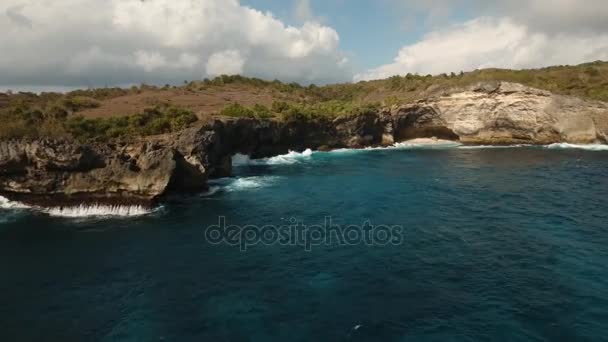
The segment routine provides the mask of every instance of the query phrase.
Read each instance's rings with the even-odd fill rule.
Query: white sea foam
[[[397,143],[393,144],[393,148],[400,149],[444,149],[459,148],[462,144],[455,141],[435,139],[416,139]]]
[[[229,192],[257,189],[271,185],[277,181],[281,177],[273,176],[251,176],[247,177],[229,178],[225,178],[215,179],[208,182],[213,186],[210,188],[217,188],[214,193],[221,190]]]
[[[545,146],[546,148],[551,149],[581,149],[591,151],[608,151],[608,145],[604,144],[580,144],[560,143],[556,143],[549,145]]]
[[[78,206],[72,206],[48,208],[42,208],[41,211],[52,216],[72,218],[99,217],[133,217],[147,215],[152,213],[156,210],[136,205],[127,206],[93,205],[80,205]]]
[[[304,160],[308,159],[312,156],[313,152],[311,149],[307,149],[302,152],[290,151],[286,154],[276,156],[267,158],[253,159],[246,155],[237,154],[232,157],[232,166],[255,165],[273,165],[290,164],[294,164]]]
[[[226,186],[226,191],[236,191],[256,189],[268,186],[274,183],[279,177],[267,176],[255,176],[249,177],[237,178]]]
[[[460,149],[502,149],[515,148],[530,147],[534,145],[524,144],[515,144],[513,145],[464,145],[457,147]]]
[[[26,209],[44,213],[52,216],[74,218],[97,217],[133,217],[151,214],[159,209],[151,209],[140,206],[122,206],[100,205],[99,204],[91,205],[66,206],[62,207],[49,207],[31,206],[18,202],[10,200],[4,197],[0,196],[0,209]]]
[[[446,149],[457,148],[463,145],[458,142],[446,140],[434,139],[415,139],[409,141],[399,142],[389,146],[385,146],[367,147],[360,149],[344,148],[328,151],[328,153],[335,153],[344,154],[362,151],[398,150],[419,149]]]
[[[313,152],[311,149],[306,149],[305,151],[301,152],[290,151],[289,153],[265,159],[265,163],[270,165],[287,164],[293,164],[303,160],[309,159],[312,156]]]
[[[7,199],[7,198],[0,196],[0,209],[30,209],[31,207],[25,204]]]

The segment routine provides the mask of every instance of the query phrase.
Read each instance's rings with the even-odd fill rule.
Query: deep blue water
[[[220,181],[215,194],[174,199],[153,215],[131,218],[99,219],[69,219],[23,210],[1,210],[0,216],[0,341],[529,341],[595,341],[608,339],[608,152],[533,148],[494,149],[384,150],[316,154],[285,159],[292,164],[257,163],[236,168],[239,178]],[[330,244],[306,250],[301,246],[275,244],[250,246],[245,253],[235,246],[211,244],[205,238],[205,229],[224,215],[230,224],[284,225],[294,218],[307,224],[320,224],[328,214],[339,225],[370,223],[403,226],[402,243],[379,246]]]

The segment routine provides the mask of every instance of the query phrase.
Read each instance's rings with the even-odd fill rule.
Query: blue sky
[[[314,18],[334,28],[339,33],[341,45],[353,63],[355,69],[366,69],[383,64],[393,59],[402,46],[414,43],[422,38],[424,34],[434,27],[447,25],[457,22],[463,22],[471,17],[466,7],[452,8],[434,21],[430,18],[432,10],[423,6],[413,6],[406,1],[390,0],[308,0]],[[298,4],[303,1],[259,0],[242,0],[242,4],[264,11],[269,11],[286,23],[293,25],[301,24],[294,12]]]
[[[376,1],[354,0],[330,0],[326,1],[310,1],[312,14],[323,23],[333,27],[340,35],[340,42],[342,49],[346,52],[356,68],[370,68],[390,60],[394,57],[401,46],[413,42],[424,33],[424,29],[417,25],[406,26],[406,15],[398,10],[396,6],[385,0]],[[295,1],[268,0],[246,0],[241,3],[264,11],[268,10],[287,23],[294,25],[301,24],[294,13]]]
[[[77,0],[1,0],[0,5],[0,76],[0,89],[35,89],[125,85],[143,82],[156,84],[177,83],[225,74],[232,74],[319,84],[377,79],[410,73],[433,74],[464,71],[492,67],[517,69],[608,60],[608,7],[604,0],[422,0]]]

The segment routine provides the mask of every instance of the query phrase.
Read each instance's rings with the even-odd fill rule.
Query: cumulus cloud
[[[417,17],[423,17],[435,24],[439,18],[444,20],[452,15],[475,17],[489,16],[494,17],[509,17],[533,29],[548,32],[568,32],[585,30],[604,31],[608,30],[608,7],[605,0],[511,0],[507,1],[501,0],[388,0],[394,4],[396,9],[408,15],[413,13]]]
[[[207,63],[206,68],[207,74],[214,76],[225,74],[225,75],[229,75],[242,74],[245,61],[245,59],[238,50],[227,50],[221,52],[215,53],[210,57]]]
[[[486,13],[494,15],[500,14],[509,16],[525,24],[534,30],[539,30],[548,33],[559,33],[581,31],[587,31],[604,32],[608,30],[608,5],[605,0],[525,0],[503,1],[494,0],[484,4]]]
[[[342,63],[344,56],[339,47],[339,35],[334,29],[310,20],[297,27],[287,25],[272,15],[242,5],[236,0],[27,0],[3,0],[0,4],[0,45],[2,49],[0,56],[1,83],[15,85],[23,84],[42,85],[106,85],[146,82],[175,82],[223,73],[240,73],[251,76],[308,82],[324,82],[346,80],[351,74],[348,66]]]
[[[601,59],[608,59],[608,33],[598,32],[560,32],[552,34],[531,29],[527,25],[510,18],[482,17],[444,29],[429,33],[420,41],[402,48],[393,62],[356,75],[354,81],[384,78],[408,73],[435,74],[492,67],[509,68],[523,68],[538,67],[550,65],[575,64]]]

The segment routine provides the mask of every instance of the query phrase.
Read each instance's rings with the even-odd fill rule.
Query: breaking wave
[[[396,143],[390,148],[397,149],[443,149],[458,148],[462,146],[462,144],[458,142],[445,140],[440,140],[433,142],[424,142],[408,141]]]
[[[532,147],[535,145],[525,144],[515,144],[513,145],[466,145],[460,146],[457,148],[462,149],[500,149],[517,148],[528,147]]]
[[[304,160],[308,159],[312,156],[313,152],[311,149],[307,149],[302,152],[290,151],[286,154],[267,158],[253,159],[246,155],[241,154],[237,154],[232,157],[232,166],[257,165],[273,165],[290,164],[294,164]]]
[[[0,196],[0,209],[6,209],[10,210],[21,209],[25,209],[43,213],[51,216],[73,218],[100,217],[133,217],[151,214],[159,210],[159,208],[153,209],[135,205],[131,206],[124,205],[111,206],[113,205],[86,205],[55,207],[49,207],[31,206],[18,202],[10,200],[4,197]]]
[[[151,214],[157,210],[155,209],[151,209],[141,206],[133,205],[135,206],[123,206],[95,205],[78,205],[80,206],[45,208],[41,209],[41,211],[51,216],[73,218],[96,217],[133,217]]]
[[[545,146],[546,148],[551,149],[581,149],[591,151],[608,151],[608,145],[604,144],[580,144],[560,143],[556,143],[549,145]]]
[[[0,196],[0,209],[28,209],[33,208],[25,204],[7,199],[7,198]]]

